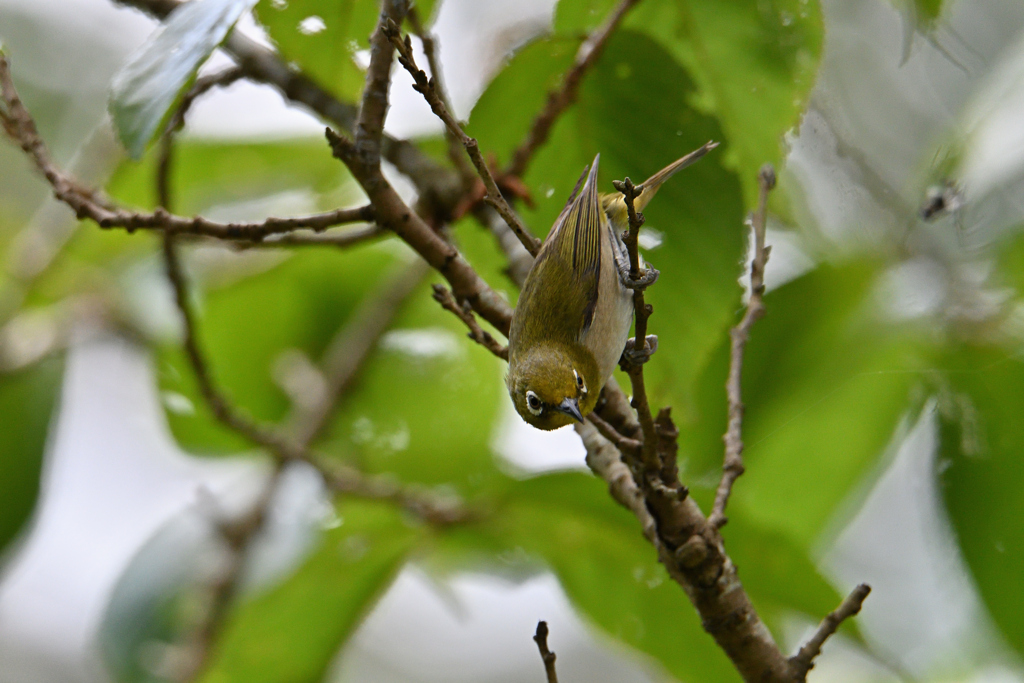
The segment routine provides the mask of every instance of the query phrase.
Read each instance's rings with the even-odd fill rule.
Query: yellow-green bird
[[[568,202],[549,233],[524,284],[512,321],[509,339],[509,367],[506,383],[517,412],[532,426],[549,431],[582,419],[594,408],[602,388],[618,363],[627,342],[633,314],[632,290],[628,285],[628,254],[619,233],[628,228],[627,208],[621,193],[599,195],[597,189],[599,154],[588,171],[582,187]],[[649,178],[633,204],[638,211],[644,208],[664,181],[715,146],[711,143],[676,161]]]

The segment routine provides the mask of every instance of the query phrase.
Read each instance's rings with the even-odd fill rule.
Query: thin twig
[[[558,680],[555,666],[556,654],[549,649],[547,641],[549,633],[547,622],[541,620],[537,626],[535,634],[533,638],[537,645],[545,668],[547,683],[557,683]]]
[[[822,646],[829,637],[835,633],[843,621],[858,614],[871,589],[868,584],[860,584],[852,591],[836,610],[825,617],[814,634],[789,661],[793,674],[793,680],[799,683],[805,681],[807,673],[814,665],[815,658],[820,654]]]
[[[608,41],[626,14],[640,0],[621,0],[611,12],[602,24],[583,41],[578,50],[573,64],[563,78],[560,88],[550,92],[544,108],[534,121],[525,139],[515,151],[509,164],[504,173],[511,176],[522,177],[537,150],[546,142],[553,126],[559,116],[576,101],[580,85],[586,73],[601,55]]]
[[[438,56],[437,42],[433,34],[426,30],[422,24],[417,10],[414,5],[409,11],[407,18],[414,32],[420,39],[428,64],[434,86],[443,104],[449,112],[454,112],[445,84]],[[447,145],[447,156],[453,164],[461,177],[464,187],[469,188],[477,176],[462,154],[462,142],[446,125],[444,133]]]
[[[759,174],[760,193],[758,206],[750,221],[753,230],[754,240],[750,279],[750,293],[746,311],[742,319],[731,331],[730,369],[726,383],[728,406],[728,426],[724,437],[725,451],[722,477],[717,489],[712,512],[708,521],[718,529],[728,522],[725,511],[733,484],[744,473],[742,429],[744,406],[742,399],[742,370],[745,347],[753,324],[764,315],[765,309],[763,301],[765,268],[770,252],[770,247],[765,245],[765,240],[768,196],[776,181],[774,169],[769,165],[764,165]]]
[[[443,102],[434,82],[415,64],[411,43],[408,37],[403,38],[397,22],[384,24],[384,29],[392,44],[399,52],[399,61],[413,77],[414,83],[413,87],[424,96],[435,115],[443,121],[450,132],[460,140],[484,184],[487,193],[484,198],[505,220],[528,251],[535,256],[539,251],[541,242],[528,231],[504,198],[485,160],[480,152],[478,142],[464,132],[460,125]]]
[[[468,337],[481,345],[502,360],[508,360],[508,347],[500,343],[488,332],[481,328],[474,315],[471,306],[466,302],[459,304],[450,290],[441,285],[434,284],[433,289],[433,298],[445,309],[456,315],[469,329]]]
[[[586,418],[595,426],[602,436],[610,441],[623,453],[632,455],[635,457],[639,456],[642,445],[641,441],[624,436],[609,423],[601,417],[596,412],[592,412]]]

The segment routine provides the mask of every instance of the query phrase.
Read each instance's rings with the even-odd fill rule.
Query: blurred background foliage
[[[929,424],[939,439],[928,470],[959,551],[996,630],[994,659],[1014,670],[1024,649],[1024,370],[1020,298],[1024,281],[1023,213],[1013,200],[1020,169],[959,206],[983,115],[966,113],[971,85],[950,86],[931,106],[948,105],[959,92],[958,114],[924,115],[910,151],[883,135],[862,142],[857,133],[887,126],[885,114],[825,77],[827,46],[850,39],[844,28],[857,3],[823,3],[837,30],[830,34],[818,0],[643,0],[626,18],[525,175],[535,205],[518,207],[536,234],[545,234],[589,159],[601,152],[601,186],[628,175],[637,181],[711,138],[723,147],[665,186],[647,212],[646,254],[663,275],[649,294],[661,348],[647,369],[655,404],[672,406],[679,427],[683,481],[707,510],[721,461],[729,329],[741,315],[746,213],[753,204],[757,168],[767,161],[784,170],[771,210],[768,315],[755,327],[744,370],[746,473],[735,489],[724,539],[753,600],[780,642],[793,643],[789,624],[816,620],[836,606],[847,587],[823,569],[827,548],[887,468],[910,425]],[[324,453],[361,469],[473,502],[486,512],[477,520],[446,529],[432,529],[386,504],[337,499],[311,537],[273,579],[255,583],[234,606],[204,682],[320,681],[331,672],[336,656],[403,567],[412,562],[439,580],[466,570],[519,578],[551,570],[584,621],[649,658],[658,672],[684,682],[739,680],[678,587],[668,580],[632,517],[609,498],[601,481],[584,472],[523,473],[498,456],[494,433],[507,414],[502,364],[464,337],[462,326],[429,297],[430,276],[401,308],[318,445]],[[0,282],[0,547],[15,558],[39,490],[48,433],[58,414],[64,351],[85,327],[123,334],[150,349],[170,429],[182,449],[201,457],[233,456],[252,447],[212,419],[184,355],[153,235],[102,231],[89,223],[57,232],[39,207],[44,194],[13,147],[0,148],[0,246],[6,266]],[[347,250],[325,248],[237,250],[197,241],[186,252],[205,347],[217,379],[240,408],[261,421],[283,422],[295,408],[288,368],[316,363],[361,301],[406,268],[413,254],[390,237]],[[359,203],[360,193],[320,139],[212,140],[186,136],[179,143],[172,181],[177,212],[236,220]],[[583,40],[616,4],[611,0],[559,0],[551,29],[514,47],[468,114],[468,131],[499,164],[506,163]],[[286,61],[306,71],[344,101],[358,101],[376,2],[366,0],[259,0],[254,17]],[[873,4],[920,78],[952,73],[951,84],[1023,68],[1024,51],[1012,52],[1024,18],[994,2],[983,17],[1016,16],[1016,30],[983,49],[949,28],[971,3],[905,2]],[[171,642],[187,633],[190,580],[170,581],[157,598],[131,602],[146,545],[113,593],[104,628],[105,665],[119,681],[153,680],[162,669],[140,664],[143,637]],[[67,103],[23,71],[18,39],[3,34],[25,99],[62,163],[77,147],[60,122]],[[155,151],[86,177],[129,206],[152,208]],[[516,294],[490,236],[469,217],[451,227],[455,241],[489,282],[514,300]],[[948,671],[913,671],[874,637],[847,626],[848,643],[892,677],[944,678]],[[950,208],[925,221],[918,211],[937,185],[950,189]],[[444,149],[435,136],[421,145],[443,163]],[[930,74],[922,50],[949,63]],[[419,14],[428,25],[439,9],[418,1]],[[888,140],[900,162],[879,167]]]

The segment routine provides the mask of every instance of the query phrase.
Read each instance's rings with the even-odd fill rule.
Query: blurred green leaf
[[[734,491],[730,508],[739,509],[763,526],[781,531],[806,549],[813,544],[851,490],[872,470],[904,413],[913,408],[910,389],[920,381],[928,351],[910,329],[903,329],[878,319],[875,282],[879,271],[874,263],[862,263],[836,267],[824,265],[766,295],[766,316],[753,328],[744,363],[743,398],[746,405],[744,428],[746,473]],[[726,418],[724,382],[728,366],[728,339],[723,335],[720,346],[700,378],[696,411],[689,422],[680,422],[682,451],[687,457],[686,480],[707,482],[707,487],[693,490],[702,503],[711,499],[721,465]]]
[[[341,188],[351,179],[345,168],[332,157],[322,138],[253,143],[237,142],[212,142],[185,138],[176,141],[170,183],[173,193],[175,212],[186,216],[209,211],[212,207],[261,199],[289,191],[306,190],[314,194],[319,209],[336,208],[338,200],[350,198]],[[156,205],[154,179],[158,154],[154,149],[138,163],[130,162],[123,163],[107,185],[107,192],[120,202],[129,206],[151,209]]]
[[[53,412],[56,405],[63,372],[63,357],[50,357],[18,371],[0,374],[0,415],[2,419],[0,430],[0,501],[0,553],[17,534],[33,510],[38,493],[46,439]]]
[[[201,680],[205,683],[314,683],[324,680],[329,665],[342,645],[400,570],[423,531],[409,526],[393,505],[353,501],[341,502],[337,511],[342,525],[326,532],[320,545],[294,574],[269,592],[244,601],[233,612],[213,655],[211,666]]]
[[[1020,493],[1024,483],[1024,391],[1024,363],[1019,354],[993,347],[966,345],[951,352],[945,361],[948,387],[939,397],[940,423],[940,457],[938,470],[947,509],[959,541],[959,545],[987,607],[1010,645],[1024,656],[1024,594],[1021,590],[1021,580],[1024,575],[1024,498]]]
[[[285,350],[298,350],[317,362],[332,337],[370,289],[380,285],[394,259],[392,248],[383,244],[357,251],[309,250],[286,254],[282,263],[259,272],[259,266],[271,254],[255,253],[251,261],[256,274],[241,272],[242,280],[207,292],[198,305],[200,337],[216,380],[235,404],[259,421],[275,421],[283,418],[290,405],[286,396],[273,379],[272,367]],[[159,354],[161,389],[186,396],[195,411],[168,412],[168,419],[174,435],[185,448],[198,453],[233,451],[252,446],[216,422],[196,388],[193,372],[179,346],[164,347]]]
[[[757,195],[757,171],[765,162],[779,166],[783,159],[783,135],[798,124],[815,81],[820,60],[824,28],[817,0],[719,0],[703,3],[688,0],[671,3],[641,3],[627,19],[627,26],[653,36],[687,68],[700,87],[700,95],[690,100],[704,111],[717,117],[726,135],[727,143],[724,153],[729,166],[739,174],[748,206],[753,206]]]
[[[132,157],[139,158],[166,118],[181,92],[213,50],[222,42],[239,18],[254,5],[257,0],[194,0],[180,6],[170,14],[160,29],[135,52],[113,81],[109,107],[116,128],[122,142]]]
[[[343,100],[354,101],[362,90],[365,78],[365,71],[357,66],[354,59],[356,51],[368,49],[370,36],[379,16],[379,3],[374,0],[288,0],[287,2],[264,0],[256,8],[257,18],[263,25],[285,60],[299,66],[304,72]]]
[[[453,486],[460,494],[474,496],[504,485],[506,479],[497,469],[490,445],[500,402],[508,400],[503,383],[504,363],[467,338],[461,322],[441,309],[431,297],[426,283],[399,315],[376,353],[365,367],[358,385],[346,396],[325,449],[352,460],[367,471],[392,473],[404,481],[434,486],[439,485]]]

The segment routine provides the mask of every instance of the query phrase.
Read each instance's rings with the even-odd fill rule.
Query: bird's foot
[[[658,279],[660,272],[656,269],[652,267],[648,267],[641,270],[638,278],[634,280],[630,276],[629,268],[627,267],[619,270],[621,281],[624,287],[629,289],[642,291],[652,284]]]
[[[623,370],[627,370],[631,366],[639,366],[645,364],[655,352],[658,347],[658,339],[656,335],[646,335],[643,349],[635,349],[635,338],[628,339],[620,360],[620,365]]]

